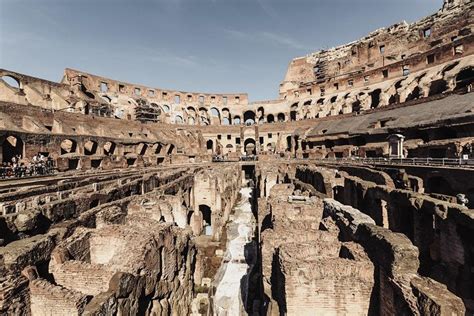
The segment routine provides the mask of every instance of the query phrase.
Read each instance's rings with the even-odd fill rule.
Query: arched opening
[[[244,123],[247,125],[251,125],[255,123],[255,113],[252,111],[246,111],[244,114]]]
[[[296,103],[292,105],[290,109],[290,120],[292,121],[296,121],[297,115],[298,103]]]
[[[291,151],[292,147],[292,140],[291,136],[287,136],[286,138],[287,146],[287,150],[290,151]]]
[[[267,122],[269,123],[273,123],[275,121],[274,116],[273,114],[269,114],[268,116],[267,114]]]
[[[212,153],[213,147],[213,142],[210,138],[208,141],[207,139],[206,146],[206,147],[209,152],[209,149]]]
[[[161,143],[157,143],[156,145],[155,143],[155,154],[160,154],[163,147]]]
[[[199,210],[202,214],[203,217],[204,233],[206,236],[212,235],[212,227],[211,229],[212,221],[212,214],[211,209],[209,206],[201,204],[200,206],[199,204]]]
[[[172,154],[175,148],[176,147],[172,144],[170,144],[168,149],[167,151],[167,155],[168,155]]]
[[[241,123],[241,121],[240,116],[235,116],[233,120],[233,124],[236,125],[240,125]]]
[[[211,113],[212,116],[215,117],[219,117],[219,110],[216,108],[214,107],[210,109]]]
[[[431,83],[429,92],[429,96],[440,94],[447,90],[447,84],[445,80],[441,79],[437,80],[436,80]]]
[[[359,113],[361,109],[361,103],[358,99],[357,101],[353,102],[352,107],[352,112],[355,113]]]
[[[377,89],[370,93],[369,94],[371,97],[371,106],[369,106],[373,109],[378,107],[380,103],[380,99],[381,89]]]
[[[421,91],[419,87],[417,85],[413,90],[407,97],[405,101],[407,102],[413,100],[418,99],[420,96],[420,91]]]
[[[98,206],[100,203],[101,202],[97,199],[93,200],[90,202],[89,208],[91,209]]]
[[[457,90],[462,89],[473,83],[474,76],[474,72],[473,67],[469,67],[460,71],[456,77],[456,85],[455,89]]]
[[[222,125],[230,125],[230,122],[228,118],[226,117],[227,118],[223,118],[222,121]]]
[[[427,180],[425,189],[427,194],[428,193],[436,193],[440,194],[453,196],[455,195],[448,181],[444,178],[440,176],[433,176]]]
[[[193,216],[194,212],[194,210],[193,212],[192,210],[188,212],[187,217],[187,224],[190,225],[191,225],[192,214]]]
[[[176,115],[175,119],[175,123],[178,124],[183,124],[183,117],[180,115]]]
[[[395,94],[390,96],[389,101],[388,100],[389,105],[390,105],[394,104],[399,103],[399,94],[397,93]]]
[[[140,143],[137,148],[137,154],[142,156],[145,155],[148,148],[148,145],[144,143]]]
[[[23,146],[24,148],[23,142],[20,137],[12,136],[8,136],[4,141],[2,145],[2,162],[11,162],[12,158],[17,156],[21,156],[23,159]]]
[[[105,155],[109,156],[114,154],[116,148],[116,144],[113,142],[109,141],[105,143],[103,148],[104,150],[104,155]]]
[[[265,112],[263,107],[259,107],[257,110],[257,112],[259,119],[259,123],[262,122],[262,123],[264,122]]]
[[[228,108],[223,108],[221,111],[221,117],[224,118],[226,118],[230,123],[231,117],[230,112]]]
[[[163,112],[168,113],[170,111],[170,107],[168,105],[164,105],[162,106]]]
[[[19,89],[20,89],[20,81],[14,77],[9,75],[4,75],[6,76],[2,76],[1,78],[6,84],[12,88]]]
[[[231,144],[227,144],[226,147],[227,153],[233,152],[233,145]]]
[[[256,143],[254,139],[250,138],[249,138],[245,140],[244,145],[245,151],[247,155],[256,155]]]
[[[194,125],[195,124],[195,120],[194,117],[188,117],[188,124],[190,125]]]
[[[61,151],[61,155],[72,153],[76,152],[77,146],[77,145],[76,141],[70,139],[66,139],[62,141],[60,145]]]
[[[96,154],[98,146],[98,143],[94,141],[90,140],[88,140],[84,145],[84,154],[90,156],[88,155],[92,155]]]
[[[277,116],[277,117],[278,122],[284,122],[285,120],[285,114],[283,113],[279,113]]]

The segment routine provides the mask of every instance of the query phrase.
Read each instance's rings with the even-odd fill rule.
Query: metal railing
[[[372,165],[376,164],[399,165],[411,165],[434,166],[461,167],[466,168],[474,168],[474,159],[450,158],[429,158],[431,157],[423,158],[373,158],[351,157],[347,157],[343,158],[328,158],[314,159],[327,162],[342,162],[368,164]]]

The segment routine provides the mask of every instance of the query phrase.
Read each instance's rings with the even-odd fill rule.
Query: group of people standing
[[[0,166],[0,178],[2,179],[14,177],[23,177],[41,175],[45,175],[54,173],[54,161],[51,157],[47,157],[40,153],[37,154],[31,159],[22,158],[20,154],[12,157],[10,162],[3,162]]]

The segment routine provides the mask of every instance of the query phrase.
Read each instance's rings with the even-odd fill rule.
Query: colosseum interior
[[[246,93],[212,94],[167,90],[123,82],[67,68],[60,82],[52,82],[1,68],[0,73],[0,159],[2,163],[0,187],[0,315],[431,315],[474,315],[474,65],[473,0],[445,0],[439,11],[413,24],[402,23],[379,29],[352,43],[292,59],[279,89],[279,99],[251,103]],[[50,165],[47,174],[27,174],[32,157],[40,157]]]

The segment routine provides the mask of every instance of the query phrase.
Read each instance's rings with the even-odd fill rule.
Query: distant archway
[[[204,234],[210,236],[208,235],[212,235],[212,215],[211,208],[207,205],[202,204],[200,205],[199,206],[199,210],[201,213],[203,217]]]
[[[252,111],[246,111],[244,114],[244,123],[247,125],[251,125],[255,123],[255,113]]]
[[[292,105],[290,111],[290,120],[292,121],[296,121],[297,117],[297,115],[298,103],[296,103]]]
[[[209,152],[209,149],[212,153],[213,147],[213,142],[210,138],[208,141],[207,139],[206,146],[206,147]]]
[[[284,122],[285,120],[285,114],[283,113],[279,113],[277,116],[278,122]]]
[[[6,76],[2,76],[1,78],[6,84],[12,88],[19,89],[20,89],[20,81],[16,78],[12,76],[8,75],[4,75]]]
[[[268,116],[267,114],[267,121],[268,123],[272,123],[276,120],[275,119],[273,114],[269,114]]]
[[[253,138],[249,138],[245,140],[244,145],[245,151],[247,155],[256,155],[256,143],[254,139]]]

